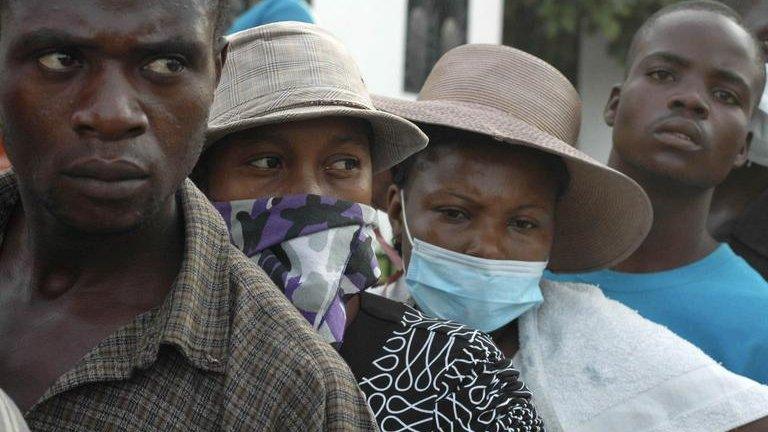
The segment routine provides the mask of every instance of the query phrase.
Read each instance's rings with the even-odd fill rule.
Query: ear
[[[618,107],[621,90],[621,85],[617,84],[612,87],[610,95],[606,105],[604,109],[604,120],[608,126],[613,127]]]
[[[753,132],[749,131],[746,137],[745,143],[742,147],[737,155],[734,163],[734,167],[736,168],[744,166],[746,164],[753,137]]]
[[[387,193],[387,205],[386,209],[392,229],[395,243],[399,243],[402,244],[403,240],[402,206],[400,190],[396,185],[393,184],[389,186]]]
[[[229,46],[229,41],[222,36],[217,44],[219,48],[218,54],[215,59],[216,77],[216,85],[218,86],[221,78],[223,67],[226,62],[228,54]]]

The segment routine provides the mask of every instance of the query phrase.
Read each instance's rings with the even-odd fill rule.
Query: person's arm
[[[732,432],[764,432],[768,431],[768,416],[763,418],[749,424],[738,428],[733,430]]]
[[[323,431],[375,431],[379,430],[372,413],[365,400],[365,396],[359,388],[352,373],[340,357],[334,358],[319,359],[318,366],[324,371],[323,378],[325,393],[325,420]]]

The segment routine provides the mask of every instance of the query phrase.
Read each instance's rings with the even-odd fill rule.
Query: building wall
[[[583,101],[581,133],[578,146],[585,152],[602,162],[607,162],[611,146],[611,130],[605,123],[603,119],[603,111],[613,85],[621,82],[624,74],[624,67],[607,55],[606,44],[604,40],[598,36],[582,36],[579,66],[579,91]]]
[[[329,29],[344,42],[356,58],[361,68],[363,76],[371,92],[387,96],[415,98],[414,94],[408,94],[403,91],[406,32],[407,0],[313,0],[312,4],[317,23]],[[469,0],[468,41],[472,43],[500,43],[502,34],[503,8],[502,0]]]
[[[318,23],[336,34],[348,47],[357,59],[367,84],[372,93],[396,97],[415,98],[414,94],[404,93],[403,88],[406,28],[407,0],[313,0],[312,4]],[[583,108],[580,148],[599,160],[606,161],[610,150],[610,130],[602,120],[602,112],[612,84],[620,82],[623,72],[622,67],[607,56],[604,42],[598,37],[582,37],[581,46],[581,58],[579,64],[579,89],[584,103]],[[503,15],[503,0],[470,0],[469,6],[468,39],[470,43],[500,43],[502,39]]]

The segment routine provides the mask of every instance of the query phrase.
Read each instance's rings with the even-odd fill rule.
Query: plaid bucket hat
[[[370,123],[373,134],[371,149],[373,168],[376,172],[389,168],[426,146],[427,138],[414,124],[398,116],[379,111],[374,106],[355,61],[341,42],[327,31],[313,24],[294,22],[282,22],[256,27],[229,36],[229,52],[214,99],[209,118],[206,142],[207,149],[227,135],[259,126],[325,117],[350,117],[363,119]]]
[[[537,57],[513,48],[499,45],[471,44],[458,47],[446,53],[437,63],[428,77],[416,101],[374,96],[374,102],[377,108],[417,122],[454,128],[487,135],[503,143],[525,146],[562,157],[572,180],[557,208],[558,223],[548,269],[558,272],[584,272],[609,267],[624,260],[639,247],[649,231],[652,223],[652,209],[649,199],[640,186],[628,177],[598,162],[575,148],[580,126],[581,102],[577,92],[566,78],[552,66]]]

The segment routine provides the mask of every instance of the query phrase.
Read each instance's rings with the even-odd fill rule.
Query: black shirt
[[[486,334],[456,323],[427,317],[420,312],[403,304],[371,294],[362,293],[360,311],[352,324],[347,328],[340,352],[353,371],[382,431],[408,430],[423,431],[544,431],[543,426],[530,401],[531,395],[525,385],[518,380],[519,374]]]

